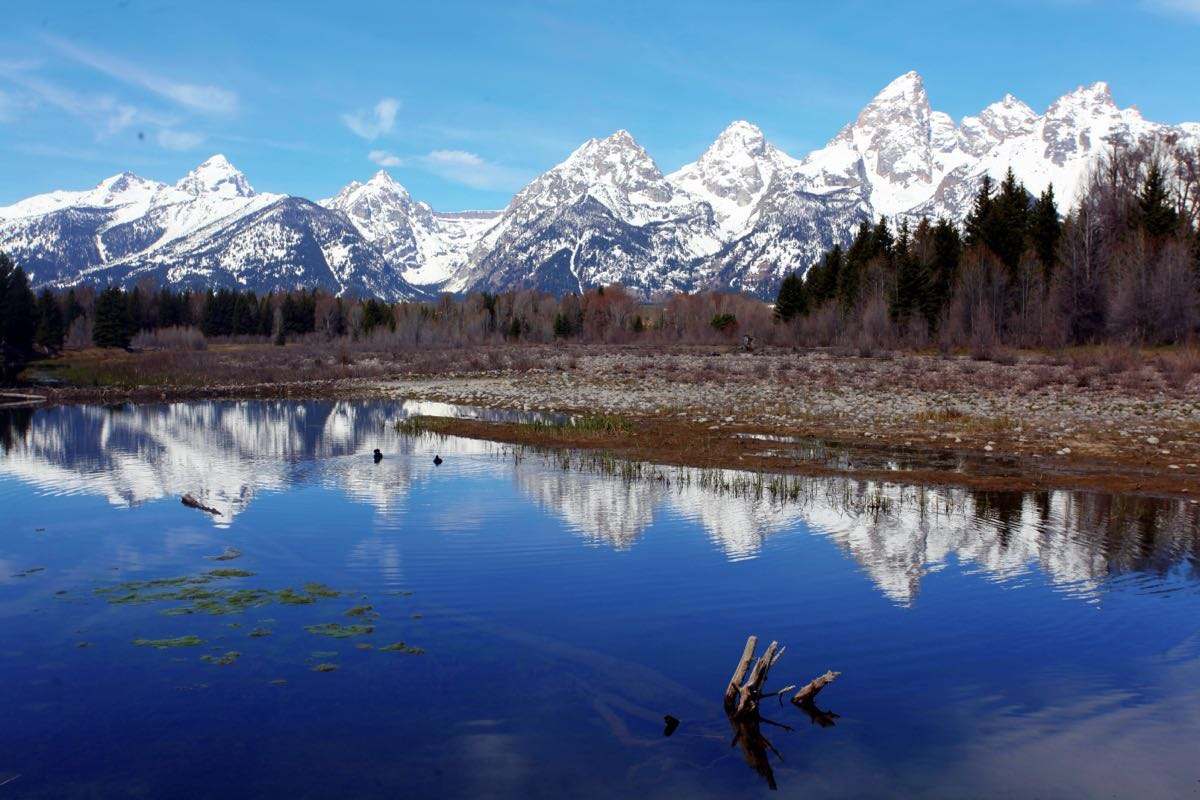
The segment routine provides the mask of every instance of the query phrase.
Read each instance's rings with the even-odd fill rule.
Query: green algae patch
[[[325,673],[335,671],[339,668],[338,665],[330,663],[321,663],[312,667],[313,671]]]
[[[226,547],[222,553],[216,556],[208,556],[209,559],[215,561],[227,561],[234,560],[242,556],[242,552],[236,548],[232,547]]]
[[[205,574],[217,579],[253,577],[255,573],[245,570],[233,568],[217,568],[209,571]]]
[[[242,613],[249,609],[261,607],[270,604],[275,598],[274,593],[268,590],[254,589],[204,589],[192,587],[179,592],[161,596],[161,600],[185,600],[189,604],[164,610],[167,615],[189,615],[194,614],[225,615]]]
[[[396,652],[413,655],[419,655],[425,652],[423,648],[411,646],[401,641],[377,648],[381,651],[386,652]]]
[[[12,574],[12,578],[25,578],[39,573],[45,571],[46,568],[42,566],[35,566],[19,572]]]
[[[268,681],[269,685],[280,686],[285,685],[288,683],[287,679],[279,678]]]
[[[76,644],[76,648],[83,649],[89,648],[92,646],[90,642],[86,641],[81,641]]]
[[[237,651],[229,651],[221,655],[210,655],[208,654],[201,656],[201,660],[211,664],[222,666],[226,666],[234,664],[240,657],[241,653]]]
[[[261,628],[256,628],[250,631],[248,635],[251,638],[264,638],[272,635],[271,629]]]
[[[373,620],[379,617],[379,613],[374,611],[374,606],[367,604],[354,606],[345,612],[345,616]]]
[[[355,636],[373,634],[374,626],[361,624],[343,625],[339,623],[323,623],[304,627],[306,631],[312,634],[340,638],[347,638]]]
[[[339,592],[321,583],[306,583],[303,590],[288,588],[277,590],[250,588],[232,588],[209,585],[219,581],[252,577],[255,573],[240,569],[220,568],[196,575],[127,582],[95,589],[94,593],[113,605],[136,605],[159,602],[180,601],[185,604],[165,610],[167,615],[183,615],[198,614],[221,615],[237,614],[276,602],[286,605],[310,605],[321,599],[341,596]]]
[[[153,639],[138,638],[133,641],[134,646],[149,647],[156,649],[167,649],[198,646],[203,643],[201,639],[193,634],[173,638]]]
[[[356,649],[366,651],[373,649],[373,645],[369,643],[356,643]]]

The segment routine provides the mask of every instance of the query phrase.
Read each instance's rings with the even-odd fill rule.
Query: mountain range
[[[1145,120],[1136,108],[1118,108],[1104,82],[1078,88],[1057,99],[1040,115],[1011,94],[959,122],[932,108],[920,75],[911,71],[890,82],[827,145],[797,160],[766,140],[759,128],[743,120],[730,124],[698,159],[667,175],[627,131],[588,141],[522,189],[502,211],[439,212],[414,198],[384,170],[317,203],[295,196],[261,193],[222,155],[213,156],[172,186],[122,172],[85,191],[55,191],[0,208],[0,246],[31,274],[34,285],[133,284],[146,278],[181,287],[233,286],[261,291],[319,287],[336,293],[398,300],[427,298],[439,292],[495,291],[528,288],[560,294],[617,282],[646,299],[665,292],[723,288],[771,297],[786,274],[807,269],[832,244],[847,242],[860,221],[943,216],[961,223],[985,173],[999,179],[1008,168],[1035,194],[1052,184],[1062,210],[1072,203],[1091,165],[1111,144],[1163,139],[1200,147],[1200,123],[1166,125]]]

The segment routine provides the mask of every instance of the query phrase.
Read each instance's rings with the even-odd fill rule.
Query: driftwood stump
[[[759,712],[761,699],[783,695],[795,689],[794,685],[773,692],[765,692],[764,688],[771,669],[781,658],[785,649],[773,640],[756,660],[757,636],[750,635],[724,693],[724,708],[734,732],[733,746],[740,746],[744,759],[767,783],[772,790],[777,787],[768,755],[773,752],[780,759],[779,753],[761,731],[761,722],[790,730],[788,726],[765,719]],[[807,714],[814,723],[824,727],[832,726],[838,715],[817,708],[813,700],[820,691],[838,677],[841,673],[828,671],[799,689],[791,698],[792,703]]]
[[[781,648],[777,641],[772,641],[750,669],[750,664],[753,659],[758,637],[751,635],[748,639],[741,657],[729,684],[726,689],[724,701],[727,713],[734,717],[742,717],[757,711],[759,699],[763,696],[763,687],[769,675],[769,671],[782,656],[785,648]]]

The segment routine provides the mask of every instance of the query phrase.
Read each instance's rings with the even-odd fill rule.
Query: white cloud
[[[401,166],[406,162],[398,156],[388,151],[382,150],[372,150],[368,156],[369,160],[382,167],[396,167]]]
[[[180,151],[191,150],[203,142],[205,137],[200,133],[167,129],[159,130],[156,138],[159,145],[166,149]]]
[[[370,110],[360,110],[353,113],[346,113],[341,116],[343,123],[353,132],[360,137],[369,141],[392,131],[400,104],[398,100],[384,97]]]
[[[62,55],[120,81],[143,88],[188,108],[213,113],[231,113],[236,110],[238,102],[236,93],[216,86],[185,83],[172,80],[112,56],[80,47],[64,39],[46,35],[42,39]]]
[[[511,189],[520,187],[524,182],[522,174],[508,167],[490,162],[475,153],[459,150],[438,149],[416,159],[417,163],[428,171],[447,179],[473,188],[489,190]]]

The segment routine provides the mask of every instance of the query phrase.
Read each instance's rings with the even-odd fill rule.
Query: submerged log
[[[201,502],[191,494],[187,493],[182,496],[181,500],[182,504],[188,507],[197,509],[211,514],[220,516],[221,512],[215,508],[206,505]]]

